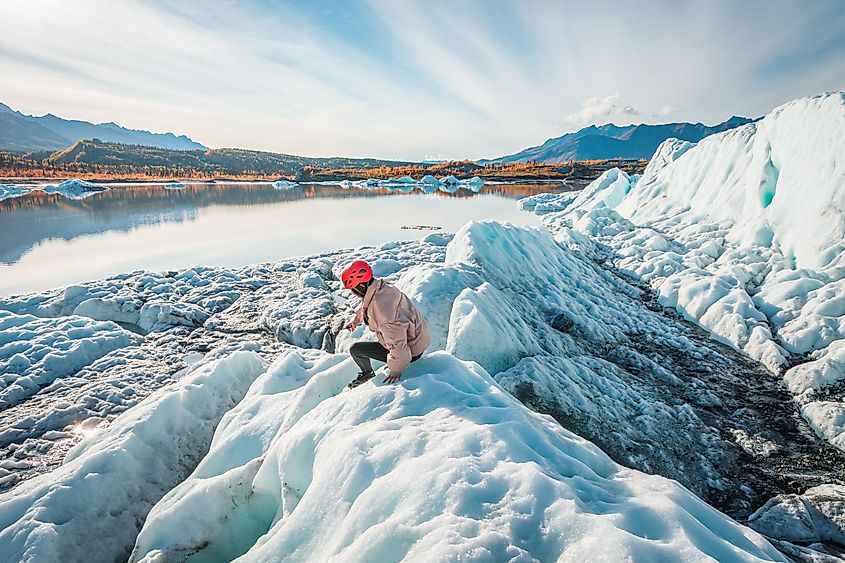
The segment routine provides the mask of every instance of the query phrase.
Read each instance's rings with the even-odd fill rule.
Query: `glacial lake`
[[[496,219],[523,225],[539,224],[538,216],[518,210],[517,199],[542,192],[557,192],[571,189],[561,184],[487,184],[477,193],[463,188],[454,193],[410,191],[406,193],[384,189],[343,188],[334,185],[304,184],[280,191],[268,183],[193,183],[180,190],[166,189],[163,184],[133,184],[111,185],[111,189],[77,201],[37,190],[21,197],[0,201],[0,295],[38,291],[141,269],[158,271],[203,265],[233,267],[344,248],[421,238],[430,232],[417,226],[440,226],[443,232],[454,232],[471,220]]]

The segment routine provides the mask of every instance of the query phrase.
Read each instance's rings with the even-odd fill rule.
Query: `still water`
[[[303,185],[280,191],[265,183],[231,184],[192,184],[181,190],[169,190],[160,185],[141,184],[118,186],[80,201],[66,199],[58,195],[33,192],[23,197],[0,201],[0,295],[37,291],[140,269],[157,270],[175,269],[199,265],[232,267],[337,249],[422,237],[430,231],[404,228],[425,225],[441,227],[443,231],[454,232],[470,220],[487,219],[505,220],[524,225],[538,224],[537,216],[519,210],[515,200],[531,194],[564,189],[560,184],[526,184],[486,185],[478,194],[462,189],[454,194],[341,188],[337,186]]]

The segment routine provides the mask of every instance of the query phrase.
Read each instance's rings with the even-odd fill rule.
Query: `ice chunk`
[[[845,402],[827,401],[813,401],[806,404],[802,405],[802,414],[818,434],[826,439],[832,444],[845,452]]]
[[[295,188],[298,184],[295,182],[284,180],[279,180],[272,183],[273,187],[278,190],[285,190]]]
[[[460,181],[460,184],[466,187],[475,192],[478,192],[484,186],[485,182],[483,179],[477,176],[472,177],[472,178]]]
[[[749,518],[749,525],[756,530],[770,537],[793,542],[809,543],[828,541],[845,544],[845,513],[842,508],[845,504],[845,486],[833,484],[826,484],[809,489],[803,494],[778,495],[770,500]]]
[[[39,188],[46,193],[54,193],[70,199],[81,200],[92,196],[98,193],[109,190],[109,187],[97,185],[83,180],[73,179],[64,181],[57,185],[49,185]]]
[[[577,207],[583,212],[587,212],[600,205],[613,209],[620,204],[631,189],[633,185],[631,178],[623,171],[617,168],[613,168],[603,173],[600,177],[583,189],[571,203],[572,206]]]
[[[174,303],[151,301],[144,304],[139,313],[138,325],[145,331],[150,331],[162,327],[177,325],[193,327],[201,326],[208,318],[208,313],[198,306],[190,303]]]
[[[451,312],[446,350],[460,359],[476,361],[490,373],[496,374],[513,366],[522,358],[543,353],[543,346],[538,342],[534,332],[524,319],[525,315],[508,304],[507,298],[493,286],[486,282],[479,287],[464,289],[454,302]]]
[[[32,188],[25,186],[10,185],[0,184],[0,201],[13,198],[20,197],[29,193],[32,189]]]

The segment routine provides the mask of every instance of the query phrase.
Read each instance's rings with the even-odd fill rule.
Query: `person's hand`
[[[398,382],[400,380],[401,374],[395,374],[391,371],[388,376],[385,378],[384,383],[390,384]]]

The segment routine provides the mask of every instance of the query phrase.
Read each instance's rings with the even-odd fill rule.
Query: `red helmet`
[[[362,283],[368,282],[373,279],[373,272],[371,267],[364,261],[360,260],[356,260],[342,272],[341,277],[343,284],[346,289],[351,289]]]

